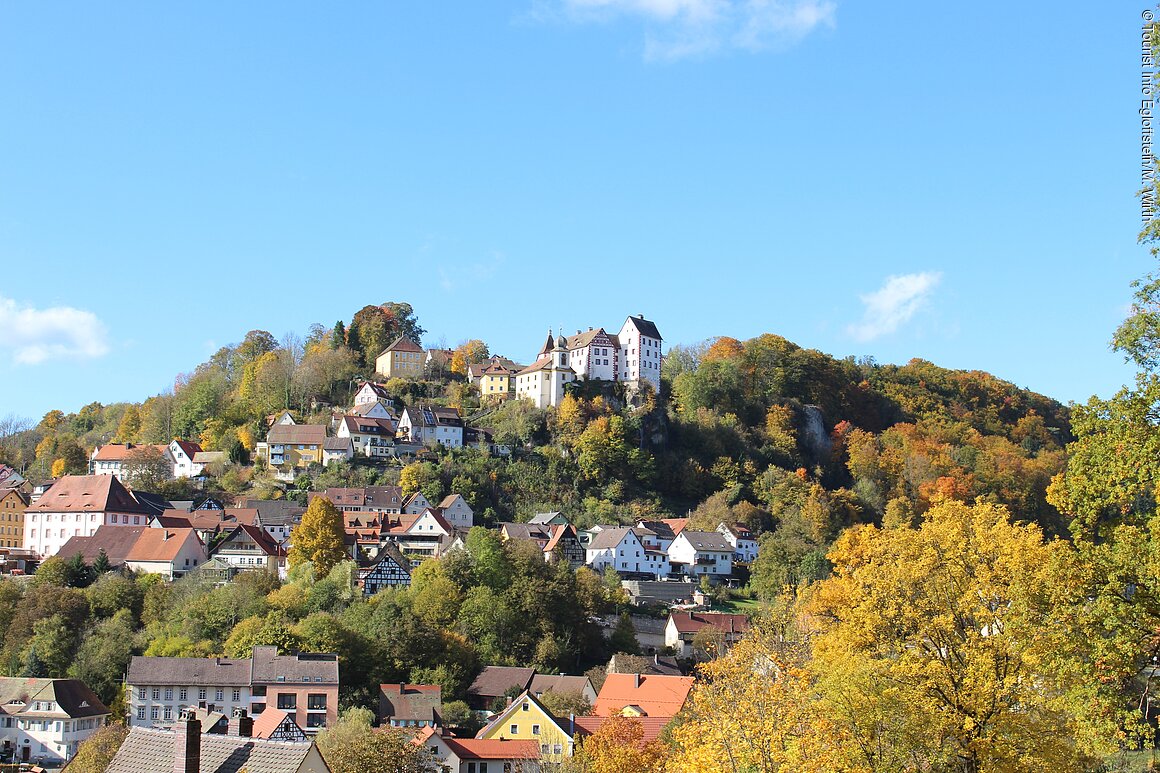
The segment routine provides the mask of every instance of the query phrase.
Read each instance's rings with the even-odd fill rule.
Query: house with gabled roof
[[[210,552],[210,557],[218,559],[240,570],[261,570],[277,572],[284,580],[287,570],[287,550],[282,546],[265,530],[257,526],[245,524],[239,524],[225,534]]]
[[[565,525],[570,523],[566,516],[557,510],[552,512],[540,513],[535,514],[527,523],[538,525]]]
[[[368,598],[387,588],[398,587],[408,587],[411,582],[411,562],[403,554],[396,544],[388,541],[381,544],[376,552],[375,556],[368,564],[360,566],[358,570],[359,577],[358,582],[362,589],[363,595]]]
[[[621,369],[620,358],[620,344],[617,338],[609,334],[602,328],[594,329],[590,327],[584,332],[579,331],[573,336],[567,337],[566,343],[569,354],[569,364],[579,378],[612,381],[620,380]]]
[[[327,434],[325,425],[276,424],[269,429],[266,440],[255,445],[255,456],[268,462],[271,466],[280,468],[292,476],[294,470],[308,467],[313,464],[322,465],[322,450]]]
[[[678,656],[686,657],[692,654],[692,644],[698,633],[707,627],[717,633],[726,647],[730,646],[740,640],[749,631],[749,621],[746,615],[706,612],[672,611],[665,627],[665,646],[671,648]]]
[[[537,408],[544,409],[559,405],[566,393],[566,385],[575,381],[578,377],[568,363],[568,354],[566,340],[562,335],[554,339],[549,331],[548,339],[535,362],[515,374],[515,391],[517,398],[530,400]]]
[[[562,723],[534,696],[525,691],[511,701],[507,707],[493,716],[475,737],[484,740],[511,740],[532,741],[538,744],[540,762],[548,764],[560,764],[574,753],[574,741],[566,722]]]
[[[351,437],[328,437],[324,440],[322,452],[323,466],[328,466],[336,462],[343,462],[351,460],[354,456],[355,452],[353,441]]]
[[[718,580],[732,575],[733,548],[719,532],[701,532],[684,529],[677,536],[669,547],[668,554],[673,570],[694,577],[707,576],[712,580]]]
[[[434,758],[453,773],[533,773],[541,773],[539,745],[535,741],[513,740],[494,740],[459,738],[441,735],[435,728],[428,727],[421,730],[415,737],[413,742],[430,750]]]
[[[420,444],[437,444],[449,448],[463,447],[464,423],[457,409],[449,407],[435,406],[424,403],[405,407],[398,421],[397,436],[402,442]]]
[[[598,694],[592,713],[597,716],[611,716],[615,714],[622,714],[627,716],[672,717],[677,715],[683,707],[695,681],[694,677],[629,674],[608,674]]]
[[[372,511],[391,514],[398,514],[404,512],[404,496],[399,486],[369,486],[365,487],[331,487],[322,492],[312,492],[309,496],[310,501],[317,496],[323,496],[331,501],[338,510],[345,512],[353,512]]]
[[[114,475],[64,476],[57,480],[34,502],[26,508],[24,520],[24,547],[42,558],[55,555],[70,538],[77,536],[92,536],[100,526],[146,526],[152,514],[152,509],[142,504]]]
[[[372,381],[362,381],[353,397],[353,404],[355,408],[366,405],[379,405],[386,408],[393,407],[394,402],[384,384],[380,384]],[[365,413],[361,415],[369,415]]]
[[[586,563],[595,571],[600,572],[610,567],[621,573],[646,574],[655,577],[663,577],[668,575],[670,571],[668,556],[659,550],[646,546],[642,540],[645,530],[628,527],[601,527],[592,536],[586,548]]]
[[[381,418],[345,415],[338,421],[334,437],[351,439],[355,454],[374,459],[384,459],[394,455],[394,451],[397,422],[391,417]]]
[[[426,355],[423,349],[414,341],[404,336],[400,336],[380,353],[376,359],[376,373],[386,378],[419,378],[423,376]]]
[[[538,699],[542,699],[545,693],[552,692],[558,695],[568,693],[574,693],[578,694],[591,705],[595,703],[597,694],[589,678],[583,675],[549,674],[535,673],[527,690]]]
[[[620,346],[621,358],[620,380],[631,383],[648,382],[655,392],[659,393],[661,367],[663,360],[663,339],[654,322],[645,319],[643,315],[628,316],[617,337]]]
[[[472,508],[460,494],[452,493],[444,497],[439,503],[436,509],[453,527],[461,529],[470,529],[474,524],[474,514]]]
[[[402,503],[402,514],[417,515],[433,507],[420,490],[409,494],[404,497]]]
[[[740,524],[728,524],[723,522],[719,525],[717,530],[734,549],[734,562],[750,563],[757,558],[759,548],[757,539],[750,529]]]
[[[513,690],[524,691],[528,689],[536,672],[533,668],[488,665],[484,668],[467,689],[467,701],[472,708],[487,710],[492,702]]]
[[[0,758],[13,760],[18,763],[32,763],[57,766],[74,757],[78,745],[105,724],[111,712],[82,680],[15,677],[0,677]]]
[[[440,515],[431,508],[427,508],[419,515],[406,515],[392,516],[386,520],[383,532],[384,540],[392,542],[409,558],[414,566],[426,558],[439,556],[448,548],[455,534],[454,528]]]
[[[268,705],[267,708],[253,719],[252,737],[265,740],[303,742],[308,740],[307,734],[297,725],[292,714]]]
[[[405,728],[442,727],[442,719],[440,715],[442,693],[440,685],[409,684],[401,683],[387,683],[379,685],[379,705],[377,714],[378,724]]]
[[[17,486],[6,488],[0,488],[0,547],[15,548],[22,548],[24,537],[24,514],[30,502],[28,496]]]
[[[130,443],[119,444],[111,443],[96,447],[90,456],[89,467],[90,474],[99,475],[111,475],[123,481],[126,474],[126,464],[130,462],[135,455],[147,449],[154,451],[162,457],[171,470],[174,466],[174,460],[170,451],[170,446],[163,444],[142,445]]]

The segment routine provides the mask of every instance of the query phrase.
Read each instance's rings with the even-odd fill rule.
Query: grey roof
[[[681,536],[683,536],[698,550],[724,552],[732,553],[733,548],[719,532],[710,532],[690,531],[686,529],[681,532]]]
[[[647,520],[638,522],[639,527],[644,528],[650,531],[661,540],[674,540],[676,535],[670,525],[660,520]]]
[[[247,737],[201,734],[200,769],[201,773],[236,773],[244,768],[250,773],[293,773],[301,768],[314,747],[313,742],[272,741]],[[138,727],[133,727],[107,769],[107,773],[150,773],[154,771],[169,771],[173,769],[178,734],[172,731]]]
[[[642,336],[644,336],[663,340],[654,322],[652,322],[643,318],[643,314],[636,316],[630,316],[627,321],[631,321]]]
[[[288,444],[321,445],[326,437],[326,427],[322,425],[286,425],[276,424],[269,429],[266,441],[270,444]]]
[[[540,698],[544,692],[552,691],[558,694],[568,692],[577,692],[583,694],[585,687],[592,687],[589,678],[585,676],[579,676],[544,674],[537,673],[533,678],[528,689],[531,693]]]
[[[563,514],[559,511],[552,511],[554,512],[538,513],[536,514],[527,522],[535,525],[546,525],[552,523],[557,517]]]
[[[624,539],[627,533],[633,532],[633,529],[621,527],[615,528],[605,528],[594,534],[587,546],[588,549],[608,549],[617,547]]]
[[[0,677],[0,705],[7,708],[0,709],[0,713],[10,714],[19,713],[45,714],[50,712],[32,712],[33,701],[51,701],[56,703],[64,714],[73,718],[108,715],[109,710],[84,681],[76,679],[59,679],[12,677]],[[9,706],[18,701],[24,705],[17,707]]]
[[[379,685],[379,719],[423,721],[440,725],[441,689],[439,685],[424,685],[391,683]]]
[[[516,687],[526,691],[536,671],[531,668],[510,667],[502,666],[486,666],[476,678],[468,689],[468,693],[479,697],[492,698],[502,696],[509,688]]]
[[[329,437],[324,440],[323,449],[329,451],[353,452],[353,443],[350,437],[341,438],[335,437]]]
[[[129,665],[127,683],[134,686],[142,685],[247,686],[251,685],[251,659],[220,658],[196,658],[133,656]]]
[[[292,501],[286,500],[262,500],[248,499],[242,504],[246,508],[258,510],[257,524],[262,526],[283,525],[292,525],[298,523],[306,508]]]
[[[277,648],[270,646],[255,646],[253,652],[253,665],[252,678],[255,683],[273,683],[277,682],[298,683],[338,684],[339,676],[337,655],[326,653],[300,653],[293,655],[277,655]]]

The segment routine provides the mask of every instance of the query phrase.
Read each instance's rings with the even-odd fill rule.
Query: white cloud
[[[0,350],[9,349],[16,364],[37,364],[53,358],[94,358],[106,354],[109,349],[106,340],[107,335],[105,325],[91,312],[64,306],[39,309],[26,305],[20,305],[14,300],[0,296]]]
[[[644,56],[649,61],[669,61],[705,55],[732,48],[754,51],[796,43],[817,28],[835,26],[837,4],[832,0],[561,0],[565,19],[581,22],[601,22],[623,17],[640,19],[646,26]]]
[[[913,317],[928,301],[930,296],[941,280],[941,272],[922,272],[888,277],[883,286],[875,292],[860,296],[865,307],[862,320],[848,327],[847,332],[858,341],[869,341],[894,332]]]

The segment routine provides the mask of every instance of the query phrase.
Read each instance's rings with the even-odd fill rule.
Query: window
[[[540,735],[540,725],[538,724],[533,724],[532,727],[532,734],[537,736]]]
[[[232,701],[236,702],[240,701],[241,697],[241,693],[240,688],[234,688],[232,691]]]
[[[138,700],[146,700],[147,694],[147,690],[143,687],[139,687],[137,693],[138,691]]]
[[[509,728],[510,734],[514,736],[519,734],[519,729],[517,724],[511,724]]]
[[[202,701],[206,699],[207,692],[206,688],[202,687],[198,689],[198,699]]]
[[[548,744],[542,744],[541,747],[541,753],[544,754],[548,754],[550,748]]]
[[[146,717],[146,706],[138,706],[136,714],[137,719],[143,721]]]
[[[186,687],[181,687],[179,690],[179,701],[186,701],[188,697],[188,691]]]
[[[296,709],[296,694],[292,693],[279,693],[277,696],[277,708],[281,710]]]
[[[150,719],[154,721],[159,720],[159,706],[151,706],[150,709]]]
[[[307,708],[312,711],[319,710],[325,710],[327,707],[327,694],[309,694]]]
[[[157,701],[155,700],[160,700],[160,687],[154,687],[151,691],[151,696],[152,700]]]
[[[562,744],[554,744],[553,747],[553,754],[559,755],[562,754]]]
[[[522,705],[522,710],[524,711],[528,711],[529,709],[529,703],[525,701]]]
[[[326,713],[313,713],[307,715],[306,728],[324,728],[326,725]]]
[[[173,701],[173,687],[165,687],[165,701]]]
[[[267,689],[265,685],[255,685],[252,690],[252,695],[256,697],[264,697],[267,693]]]
[[[173,716],[172,715],[172,711],[173,711],[171,706],[164,706],[164,720],[172,720]]]

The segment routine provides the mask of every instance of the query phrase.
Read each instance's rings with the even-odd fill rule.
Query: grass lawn
[[[742,614],[751,615],[758,611],[761,605],[756,599],[732,599],[724,604],[714,604],[711,611],[732,614]]]

